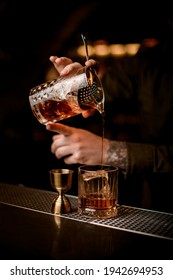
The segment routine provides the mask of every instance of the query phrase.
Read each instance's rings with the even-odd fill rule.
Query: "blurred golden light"
[[[78,55],[82,56],[86,56],[86,54],[85,47],[82,45],[78,47],[77,50]],[[89,56],[90,56],[94,55],[95,51],[93,46],[89,45],[88,46],[88,52]]]
[[[108,56],[110,53],[109,46],[107,42],[108,41],[103,40],[99,40],[94,43],[95,55],[100,56]]]
[[[106,41],[102,40],[94,42],[94,46],[90,45],[88,45],[88,51],[89,57],[94,55],[99,56],[107,56],[111,55],[119,57],[121,56],[130,55],[135,55],[139,49],[141,45],[139,43],[123,44],[110,44]],[[77,48],[77,54],[80,56],[84,57],[86,56],[85,47],[82,45]]]
[[[126,54],[126,50],[124,45],[122,44],[112,44],[109,46],[110,52],[111,54],[115,56],[122,56]]]
[[[140,47],[140,44],[135,43],[137,44],[134,43],[132,44],[126,44],[125,47],[126,53],[129,55],[135,55],[138,51]]]

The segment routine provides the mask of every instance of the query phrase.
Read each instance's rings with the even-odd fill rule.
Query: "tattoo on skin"
[[[108,164],[115,165],[122,169],[125,169],[126,171],[127,154],[127,147],[125,142],[111,141],[110,140],[108,152],[107,156],[108,160],[107,159]]]

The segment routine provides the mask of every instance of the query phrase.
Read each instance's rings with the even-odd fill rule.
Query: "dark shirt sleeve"
[[[132,143],[127,143],[128,158],[127,163],[127,174],[139,173],[147,174],[156,173],[154,174],[161,173],[169,173],[173,172],[173,147],[171,146],[156,146],[148,144],[144,144],[138,143],[140,144]]]

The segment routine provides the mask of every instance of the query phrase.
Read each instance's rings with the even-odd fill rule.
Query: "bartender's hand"
[[[50,60],[53,64],[60,76],[66,76],[66,75],[75,73],[76,71],[82,67],[83,67],[80,63],[76,62],[73,62],[70,58],[64,57],[50,56]],[[99,63],[96,61],[92,59],[89,60],[85,62],[85,64],[88,67],[93,67],[98,73],[99,67]],[[82,113],[83,117],[86,118],[93,115],[95,111],[94,109],[89,109],[91,110],[83,110]]]
[[[54,135],[52,139],[53,140],[51,146],[51,152],[55,154],[58,159],[63,159],[66,164],[101,164],[107,161],[107,156],[108,152],[107,151],[109,147],[109,140],[104,139],[103,144],[103,162],[102,161],[102,138],[86,130],[81,129],[72,127],[58,123],[48,123],[45,129],[59,133]]]
[[[50,60],[53,64],[55,68],[58,72],[60,76],[64,76],[69,74],[69,73],[71,74],[82,67],[83,67],[80,63],[76,62],[73,62],[70,58],[64,57],[50,56]],[[92,59],[90,59],[84,63],[88,67],[93,67],[96,71],[98,74],[99,68],[100,66],[98,62]]]

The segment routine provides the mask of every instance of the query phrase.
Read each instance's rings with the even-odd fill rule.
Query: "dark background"
[[[49,59],[50,55],[66,56],[70,55],[72,59],[79,59],[73,51],[77,46],[81,44],[81,33],[85,34],[89,41],[93,42],[97,40],[106,40],[110,43],[131,43],[140,42],[146,38],[155,38],[159,37],[167,21],[172,17],[170,0],[169,5],[164,1],[158,4],[157,1],[153,6],[145,1],[141,1],[137,4],[111,1],[39,1],[27,0],[23,1],[1,0],[0,5],[0,116],[0,181],[18,184],[23,184],[29,187],[34,187],[46,189],[51,189],[49,178],[49,170],[52,168],[65,167],[64,162],[56,160],[50,151],[50,146],[52,133],[45,130],[45,127],[38,123],[32,114],[29,106],[28,97],[30,89],[34,86],[45,81],[47,71],[51,66]],[[97,114],[89,120],[85,120],[80,116],[67,120],[67,123],[74,126],[88,128],[95,131],[99,118]],[[77,165],[70,168],[77,170]]]

